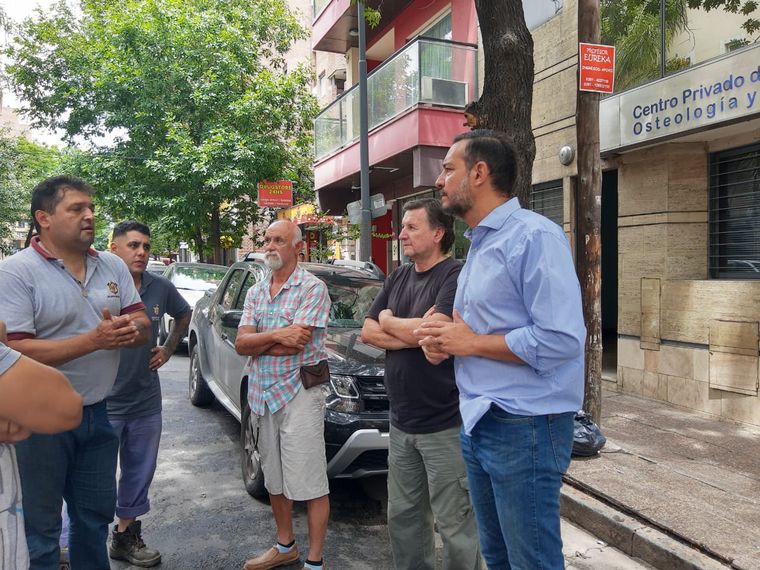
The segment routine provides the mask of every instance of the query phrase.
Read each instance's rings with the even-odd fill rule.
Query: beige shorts
[[[259,417],[259,439],[258,444],[265,481],[265,486],[270,494],[283,495],[290,500],[305,501],[321,497],[329,493],[326,466],[324,431],[324,421],[325,401],[323,392],[318,386],[308,390],[301,387],[295,396],[284,407],[272,414],[267,407],[264,416]]]

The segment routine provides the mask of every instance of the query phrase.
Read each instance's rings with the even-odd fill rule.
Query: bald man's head
[[[270,225],[266,230],[264,240],[265,264],[271,269],[276,272],[282,269],[290,269],[289,274],[295,268],[298,258],[298,254],[302,248],[302,234],[300,228],[294,223],[288,220],[278,220]]]

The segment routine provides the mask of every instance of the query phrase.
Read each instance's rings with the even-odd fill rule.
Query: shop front
[[[607,177],[617,179],[618,304],[617,315],[617,389],[738,421],[760,426],[760,400],[758,394],[760,331],[760,147],[757,134],[760,130],[760,48],[757,44],[704,63],[674,75],[603,100],[600,109],[602,154]]]

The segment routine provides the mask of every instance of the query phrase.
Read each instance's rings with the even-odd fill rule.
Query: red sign
[[[293,201],[292,182],[287,180],[280,180],[278,181],[262,181],[258,183],[258,200],[257,202],[259,207],[289,207],[293,205]]]
[[[579,89],[583,91],[591,91],[605,93],[612,93],[614,85],[615,53],[615,47],[597,44],[579,43],[579,64],[580,68]]]

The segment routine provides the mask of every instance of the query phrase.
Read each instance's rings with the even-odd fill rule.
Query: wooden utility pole
[[[582,292],[584,319],[588,330],[585,350],[585,386],[584,409],[598,424],[601,418],[602,346],[601,313],[601,169],[599,133],[599,93],[578,90],[576,124],[577,133],[578,227],[577,233],[579,246],[578,269]],[[578,42],[600,43],[600,17],[599,0],[578,0]]]

